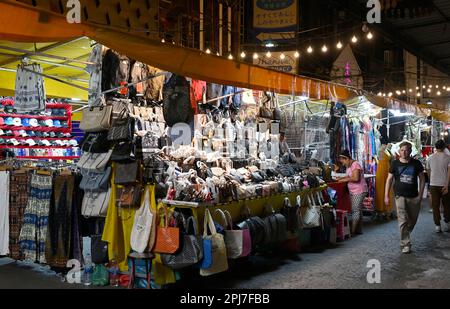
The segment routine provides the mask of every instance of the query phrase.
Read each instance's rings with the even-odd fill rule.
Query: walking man
[[[440,140],[435,143],[436,152],[428,158],[426,166],[430,179],[430,183],[431,203],[433,211],[433,217],[435,225],[435,231],[440,234],[441,230],[441,221],[440,206],[442,201],[444,213],[444,232],[450,232],[450,194],[448,193],[450,172],[450,157],[444,151],[446,147],[444,140]]]
[[[425,182],[424,169],[421,162],[411,157],[412,145],[408,142],[401,143],[399,152],[400,156],[399,160],[392,161],[385,187],[385,204],[389,206],[389,194],[393,180],[395,180],[394,185],[395,203],[396,201],[398,221],[400,232],[400,242],[403,254],[410,253],[411,249],[411,244],[410,235],[417,221],[421,206]],[[420,179],[420,190],[418,190],[418,176]]]

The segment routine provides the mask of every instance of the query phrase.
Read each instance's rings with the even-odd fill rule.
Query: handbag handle
[[[228,210],[224,210],[223,212],[226,216],[226,217],[228,220],[228,228],[231,230],[233,230],[233,223],[231,215],[229,211]]]
[[[225,228],[223,229],[229,229],[229,223],[226,216],[225,216],[224,212],[221,209],[217,209],[216,208],[215,213],[219,213],[219,214],[221,217],[224,223],[225,223],[223,227]]]
[[[190,216],[186,221],[187,227],[186,232],[191,235],[190,233],[190,229],[192,223],[192,225],[193,235],[197,236],[198,234],[197,228],[197,224],[196,220],[194,216]]]
[[[208,236],[208,227],[211,234],[212,235],[218,234],[217,233],[210,211],[207,209],[205,210],[204,225],[204,230],[203,235],[204,237]]]

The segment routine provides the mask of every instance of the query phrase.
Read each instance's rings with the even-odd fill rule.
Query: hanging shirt
[[[28,65],[19,65],[16,73],[15,92],[15,101],[14,106],[18,113],[27,113],[45,110],[46,98],[44,84],[44,77],[33,72],[42,73],[41,65],[35,63]]]

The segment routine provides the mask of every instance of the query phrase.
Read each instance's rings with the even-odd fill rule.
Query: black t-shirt
[[[395,182],[394,185],[394,192],[396,196],[400,196],[404,197],[413,198],[418,196],[418,175],[424,170],[423,166],[421,162],[415,159],[411,159],[408,163],[403,163],[398,160],[393,161],[391,164],[390,171],[388,171],[394,175]]]

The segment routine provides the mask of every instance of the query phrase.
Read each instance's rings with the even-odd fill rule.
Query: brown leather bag
[[[118,198],[117,200],[117,204],[122,207],[124,206],[129,207],[139,207],[140,205],[142,193],[142,185],[140,184],[135,184],[137,185],[122,186],[117,188],[117,194]]]

